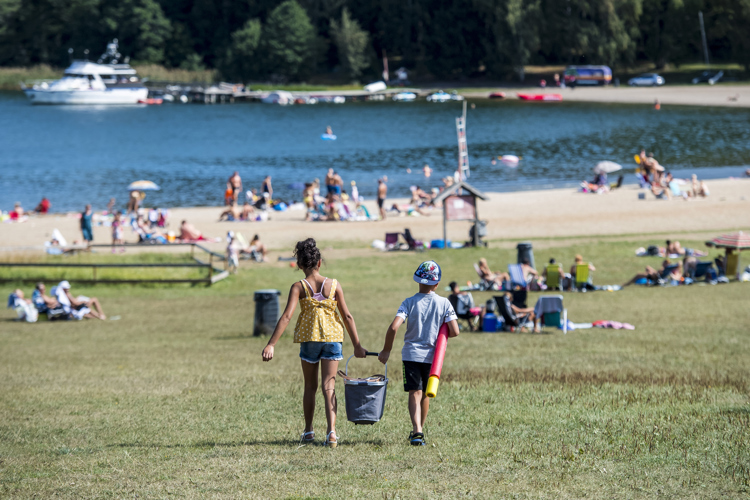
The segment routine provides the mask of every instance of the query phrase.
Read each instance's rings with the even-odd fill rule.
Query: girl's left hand
[[[354,349],[354,353],[355,357],[360,358],[365,358],[366,356],[367,350],[361,346],[355,346]]]
[[[262,357],[264,362],[266,362],[272,360],[274,353],[274,346],[270,345],[267,345],[264,349],[262,353]]]

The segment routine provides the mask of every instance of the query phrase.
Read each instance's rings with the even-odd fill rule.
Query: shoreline
[[[492,241],[583,237],[636,235],[661,234],[708,233],[750,229],[750,221],[746,215],[750,207],[750,179],[734,178],[710,181],[710,197],[687,201],[680,199],[669,201],[658,200],[649,192],[628,184],[611,193],[599,195],[580,193],[570,188],[494,193],[487,193],[489,200],[478,203],[479,218],[488,221],[486,239]],[[338,222],[304,222],[304,211],[270,212],[270,220],[265,222],[218,222],[218,217],[223,207],[179,207],[170,209],[169,227],[165,230],[177,231],[182,219],[188,220],[207,237],[220,238],[221,242],[204,242],[209,249],[224,252],[226,231],[240,231],[248,239],[257,233],[270,249],[286,249],[286,254],[300,238],[311,236],[326,246],[369,247],[374,239],[384,239],[385,232],[400,232],[409,227],[416,238],[426,241],[443,238],[442,210],[435,208],[429,216],[397,216],[391,212],[384,221]],[[49,239],[53,229],[59,229],[69,243],[80,239],[79,220],[64,213],[33,217],[22,223],[0,223],[0,251],[19,251],[21,246],[39,248]],[[448,240],[462,242],[468,240],[469,222],[450,222],[447,226]],[[94,226],[94,243],[111,243],[111,227]],[[377,213],[375,200],[367,200],[364,204],[371,214]],[[126,227],[125,240],[132,243],[138,240],[132,231]],[[389,197],[386,206],[408,200]],[[640,192],[646,192],[645,200],[637,199]],[[153,247],[145,245],[137,248],[147,251]]]
[[[518,100],[516,93],[547,94],[562,94],[563,101],[614,104],[653,104],[658,99],[661,105],[700,106],[735,108],[750,108],[750,84],[720,84],[714,85],[667,85],[659,87],[631,87],[624,85],[619,86],[567,88],[563,89],[551,87],[482,87],[482,90],[457,86],[456,90],[467,99],[488,99],[491,92],[505,92],[506,96],[505,100]],[[309,95],[318,92],[347,94],[353,90],[301,90],[289,91],[295,95]],[[413,88],[425,95],[441,89],[434,86],[422,86]],[[4,92],[23,94],[20,89],[0,89]],[[552,102],[529,102],[530,105],[552,105]],[[443,89],[453,90],[454,87],[445,86]],[[389,87],[391,92],[397,89]]]

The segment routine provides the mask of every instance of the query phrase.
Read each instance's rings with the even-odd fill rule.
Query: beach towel
[[[634,330],[635,328],[634,326],[628,323],[623,323],[615,321],[607,320],[600,320],[593,322],[592,326],[599,328],[622,329],[630,330]]]

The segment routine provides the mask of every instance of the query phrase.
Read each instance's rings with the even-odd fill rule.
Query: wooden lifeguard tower
[[[446,189],[435,198],[434,202],[441,202],[443,207],[443,239],[444,245],[447,245],[447,221],[464,221],[473,222],[474,226],[473,237],[473,246],[479,246],[479,219],[477,207],[477,200],[488,200],[487,196],[476,188],[465,182],[459,182]]]

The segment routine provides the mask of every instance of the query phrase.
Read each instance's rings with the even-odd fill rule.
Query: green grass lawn
[[[346,421],[343,383],[337,382],[339,449],[320,447],[326,425],[320,397],[316,415],[317,445],[298,447],[302,426],[302,379],[297,350],[288,331],[277,346],[274,361],[262,364],[260,353],[267,339],[252,337],[254,290],[266,288],[288,289],[302,275],[287,266],[246,263],[238,276],[209,287],[75,286],[73,291],[99,297],[107,314],[122,316],[120,321],[12,323],[10,310],[0,320],[0,497],[293,498],[547,498],[740,497],[750,495],[750,344],[747,284],[661,288],[634,287],[619,292],[565,293],[569,317],[576,322],[609,319],[634,323],[636,331],[588,330],[548,334],[474,334],[466,332],[450,341],[438,397],[432,402],[425,448],[411,448],[406,441],[410,426],[400,372],[400,338],[389,368],[390,382],[384,418],[374,426],[356,426]],[[417,291],[411,275],[421,260],[434,257],[443,267],[444,282],[476,280],[471,264],[483,255],[498,271],[515,258],[513,250],[493,248],[330,258],[322,274],[340,279],[366,349],[381,350],[384,333],[402,299]],[[538,268],[552,255],[568,265],[577,252],[596,263],[595,283],[621,283],[655,259],[634,257],[633,249],[650,241],[621,241],[535,249]],[[372,359],[351,361],[356,374],[382,373],[382,366]],[[477,303],[489,299],[492,293],[474,293]],[[353,352],[350,344],[344,343],[345,358]]]

